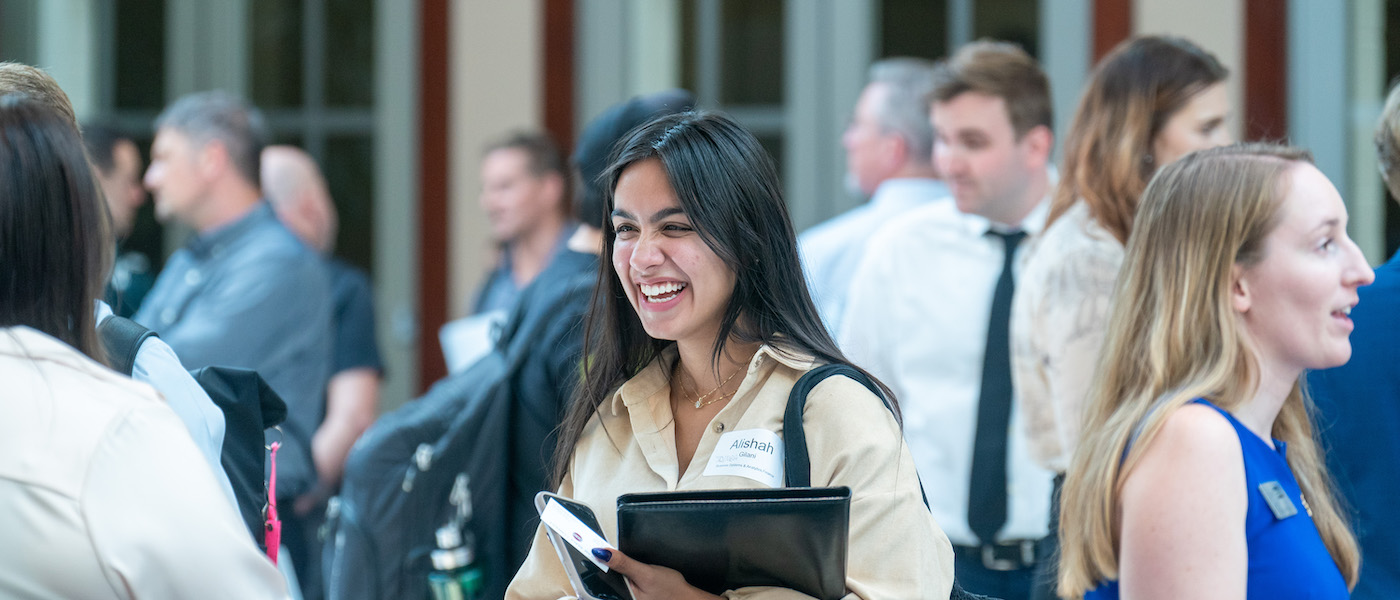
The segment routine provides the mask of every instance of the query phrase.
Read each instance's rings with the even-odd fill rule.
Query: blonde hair
[[[76,132],[81,132],[73,107],[68,97],[53,77],[40,68],[18,62],[0,62],[0,94],[21,94],[53,110]]]
[[[1047,227],[1082,198],[1094,219],[1121,243],[1126,243],[1140,195],[1158,166],[1152,156],[1153,142],[1168,120],[1198,93],[1227,77],[1228,72],[1213,55],[1182,37],[1146,36],[1126,40],[1100,61],[1082,95],[1065,142],[1063,176],[1052,200]]]
[[[1102,581],[1118,579],[1119,501],[1125,474],[1130,473],[1167,419],[1182,406],[1196,398],[1206,398],[1224,410],[1232,409],[1251,394],[1259,376],[1257,359],[1247,343],[1230,301],[1233,267],[1255,265],[1262,257],[1264,239],[1277,225],[1288,171],[1312,160],[1305,150],[1253,143],[1197,152],[1161,169],[1143,195],[1116,288],[1105,342],[1084,418],[1084,436],[1072,459],[1062,495],[1060,596],[1078,598]],[[1313,432],[1307,399],[1296,381],[1273,425],[1272,437],[1289,444],[1288,463],[1310,505],[1323,541],[1350,585],[1355,585],[1360,560],[1355,540],[1340,513]]]

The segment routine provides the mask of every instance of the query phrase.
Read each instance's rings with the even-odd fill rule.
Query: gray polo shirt
[[[320,258],[305,246],[277,220],[270,206],[263,202],[239,221],[193,237],[184,247],[173,254],[133,320],[153,330],[172,347],[188,370],[214,365],[256,369],[288,405],[288,418],[280,438],[284,445],[278,456],[278,496],[291,497],[310,489],[316,480],[309,449],[310,438],[324,418],[324,395],[332,356],[331,302],[329,282]],[[278,435],[269,433],[269,442]]]

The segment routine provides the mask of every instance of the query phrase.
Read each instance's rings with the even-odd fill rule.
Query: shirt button
[[[714,424],[713,430],[716,434],[721,433],[725,430],[725,426],[722,422]]]
[[[189,270],[185,276],[185,283],[190,286],[198,285],[202,279],[202,276],[198,270]]]

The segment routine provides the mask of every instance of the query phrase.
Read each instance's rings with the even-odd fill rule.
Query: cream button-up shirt
[[[809,395],[803,418],[810,459],[812,486],[849,486],[852,490],[847,575],[848,598],[877,599],[948,598],[953,577],[951,544],[923,503],[914,464],[896,421],[877,396],[850,378],[833,377],[817,385]],[[596,514],[607,538],[616,544],[616,499],[626,493],[688,490],[760,488],[763,484],[741,476],[703,474],[723,432],[762,429],[782,434],[782,419],[788,396],[797,379],[815,365],[811,357],[765,345],[755,354],[733,399],[713,419],[684,474],[679,472],[671,407],[669,377],[677,356],[674,344],[600,405],[576,446],[567,476],[557,493],[589,505]],[[555,599],[575,596],[554,550],[541,527],[527,559],[506,594],[509,599]],[[806,598],[790,589],[743,588],[725,593],[728,598]]]

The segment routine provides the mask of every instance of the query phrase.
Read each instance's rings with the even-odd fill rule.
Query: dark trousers
[[[286,548],[294,566],[301,589],[303,600],[321,600],[324,596],[324,590],[321,560],[322,543],[319,534],[320,527],[324,522],[324,507],[319,507],[307,515],[297,516],[292,508],[293,500],[279,501],[279,508],[285,504],[287,510],[280,515],[282,520],[282,543]]]
[[[1032,586],[1032,579],[1035,573],[1035,566],[1015,570],[999,571],[986,568],[980,555],[972,552],[961,552],[959,548],[955,548],[955,578],[964,590],[976,594],[988,596],[1002,600],[1029,600]]]
[[[1031,600],[1055,600],[1060,597],[1055,593],[1058,581],[1058,569],[1060,550],[1058,531],[1062,487],[1066,476],[1062,472],[1054,477],[1049,520],[1049,532],[1045,538],[1041,540],[1038,549],[1038,561],[1035,570]]]

